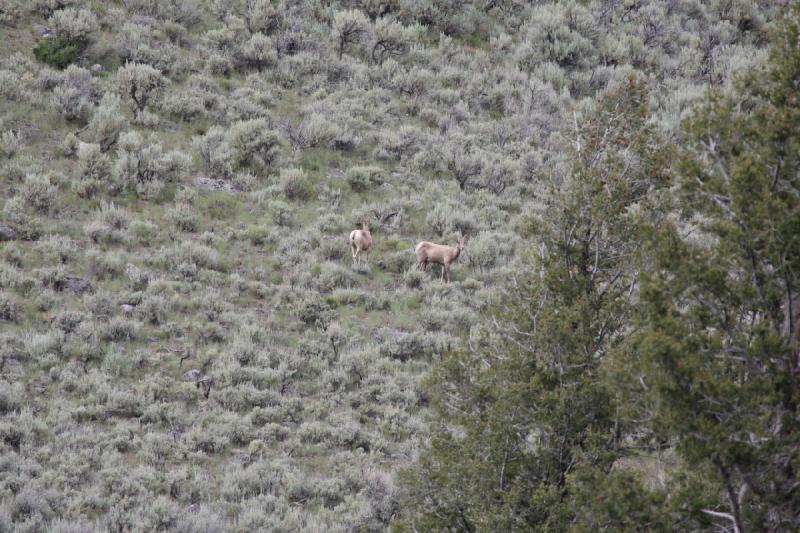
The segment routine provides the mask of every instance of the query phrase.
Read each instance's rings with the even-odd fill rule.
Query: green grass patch
[[[224,220],[233,219],[237,217],[241,208],[240,202],[234,197],[226,193],[211,193],[211,194],[199,197],[196,201],[196,206],[201,214],[209,217],[215,220]]]

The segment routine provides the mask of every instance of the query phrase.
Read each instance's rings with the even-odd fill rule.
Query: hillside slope
[[[419,443],[427,437],[428,400],[420,384],[432,362],[469,339],[470,329],[531,250],[538,250],[535,217],[570,176],[566,152],[599,94],[637,69],[649,83],[658,130],[672,137],[684,110],[709,85],[725,85],[730,68],[745,70],[761,61],[773,8],[769,2],[473,2],[291,2],[260,0],[115,0],[1,0],[0,5],[0,366],[0,529],[24,531],[360,531],[385,530],[397,511],[394,473],[414,461]],[[470,237],[449,284],[414,269],[413,246],[422,239],[453,244],[460,234]],[[347,236],[363,220],[370,222],[375,243],[368,268],[352,268]]]

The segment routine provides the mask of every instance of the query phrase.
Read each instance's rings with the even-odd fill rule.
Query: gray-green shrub
[[[189,168],[190,161],[187,155],[177,151],[164,153],[161,146],[153,135],[145,138],[137,132],[128,132],[120,137],[118,149],[118,158],[114,165],[112,175],[122,188],[132,190],[142,197],[157,197],[166,183],[171,182]]]

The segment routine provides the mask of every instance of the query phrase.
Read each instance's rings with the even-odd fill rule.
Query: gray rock
[[[81,278],[72,276],[68,276],[64,278],[61,290],[67,290],[75,294],[81,294],[87,292],[93,292],[94,288],[90,282]]]
[[[213,191],[236,192],[240,192],[243,190],[234,184],[222,179],[216,179],[199,176],[194,179],[194,183],[197,187]]]
[[[199,382],[204,376],[203,376],[201,371],[197,369],[191,369],[184,373],[183,375],[186,380],[189,381]]]
[[[0,241],[11,240],[16,239],[18,234],[16,230],[13,228],[4,224],[0,223]]]
[[[251,454],[243,452],[236,452],[233,457],[234,462],[239,464],[242,466],[246,466],[254,462],[254,458]]]
[[[92,73],[99,73],[103,71],[104,70],[102,65],[96,63],[91,66],[90,69]]]
[[[33,28],[33,32],[35,36],[42,38],[46,38],[52,36],[52,30],[44,25],[39,24],[35,24]]]

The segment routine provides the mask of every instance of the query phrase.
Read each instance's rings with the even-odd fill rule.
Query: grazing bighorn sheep
[[[350,234],[349,239],[352,255],[354,265],[361,262],[362,256],[365,264],[368,264],[368,256],[370,248],[372,244],[372,239],[368,223],[364,220],[362,223],[362,229],[353,230]]]
[[[422,270],[427,270],[428,263],[434,263],[442,266],[442,280],[446,279],[450,283],[450,265],[458,258],[460,253],[465,247],[466,237],[461,237],[456,246],[441,245],[425,241],[423,241],[416,245],[415,252],[417,259],[416,266]]]

